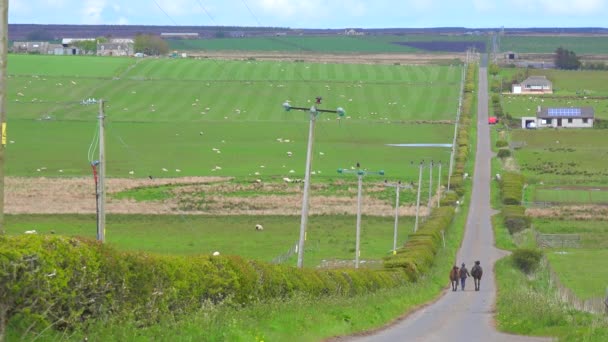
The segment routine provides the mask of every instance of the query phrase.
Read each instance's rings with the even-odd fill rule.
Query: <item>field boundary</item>
[[[570,289],[563,285],[559,279],[559,277],[552,268],[549,262],[546,260],[550,278],[550,282],[557,290],[557,295],[559,299],[571,305],[577,310],[591,313],[608,315],[608,287],[607,290],[607,295],[606,299],[599,297],[592,298],[587,300],[582,300],[576,296],[576,294]]]

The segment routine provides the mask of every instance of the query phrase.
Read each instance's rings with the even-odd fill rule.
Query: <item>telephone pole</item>
[[[0,128],[0,138],[1,142],[0,147],[0,235],[5,234],[4,216],[5,182],[5,152],[7,139],[6,136],[6,94],[7,88],[6,84],[7,76],[7,60],[8,38],[8,0],[0,0]]]
[[[417,232],[419,223],[419,217],[420,201],[421,193],[422,177],[423,169],[424,165],[423,162],[420,162],[419,167],[419,173],[418,188],[417,195],[416,210],[415,221],[414,232]]]
[[[99,99],[99,117],[98,115],[99,122],[99,179],[97,187],[97,206],[98,210],[97,215],[97,240],[101,242],[105,242],[105,177],[106,171],[105,148],[105,124],[104,99]]]
[[[408,185],[403,185],[400,180],[396,183],[389,183],[385,179],[385,186],[390,187],[395,187],[396,191],[395,208],[394,231],[393,248],[393,255],[395,255],[396,254],[398,234],[398,224],[399,210],[399,206],[400,190],[406,188],[410,188],[410,186]]]
[[[309,204],[309,197],[310,181],[312,158],[312,152],[314,140],[314,131],[316,118],[319,113],[336,113],[341,117],[345,115],[345,112],[343,108],[339,107],[335,110],[330,110],[318,109],[317,106],[321,104],[322,97],[317,97],[315,105],[309,108],[305,107],[293,107],[287,102],[283,103],[283,107],[287,111],[294,109],[309,112],[310,118],[309,130],[307,148],[307,152],[303,195],[300,232],[297,252],[298,256],[297,263],[298,268],[303,268],[304,244],[306,237],[306,230],[308,218]]]
[[[349,173],[356,173],[358,177],[358,184],[357,207],[356,237],[355,263],[355,269],[359,268],[360,246],[361,219],[362,192],[362,180],[365,175],[372,174],[384,175],[384,170],[376,171],[371,171],[359,169],[361,164],[357,163],[357,170],[342,169],[338,169],[338,173],[342,174]]]
[[[438,209],[440,207],[441,193],[441,183],[442,167],[442,163],[441,160],[438,164],[438,169],[439,167],[438,174],[438,183],[437,192],[438,194],[437,205]]]

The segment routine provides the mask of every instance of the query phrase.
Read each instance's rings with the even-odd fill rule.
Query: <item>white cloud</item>
[[[116,25],[127,25],[129,24],[129,20],[128,19],[124,17],[120,17],[116,23]]]
[[[488,0],[473,0],[473,5],[474,9],[480,12],[486,12],[492,10],[496,8],[495,3],[494,1]]]
[[[180,24],[180,21],[175,17],[196,13],[200,13],[201,9],[199,5],[195,2],[191,0],[155,0],[165,12]],[[159,8],[153,3],[151,4],[156,8]]]
[[[106,5],[106,0],[85,0],[82,9],[83,18],[83,23],[90,24],[103,24],[102,13]]]
[[[605,0],[578,0],[574,1],[568,0],[538,0],[542,8],[543,9],[551,13],[558,14],[579,14],[579,15],[596,13],[597,11],[602,10],[605,6]]]

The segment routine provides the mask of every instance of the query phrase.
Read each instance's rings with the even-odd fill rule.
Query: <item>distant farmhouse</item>
[[[590,107],[551,108],[543,107],[538,106],[536,117],[521,117],[522,128],[526,129],[539,128],[592,128],[594,121],[594,109]]]
[[[351,36],[360,36],[365,35],[365,33],[361,31],[357,31],[354,29],[347,29],[344,31],[344,35]]]
[[[553,92],[552,82],[545,77],[547,76],[531,76],[519,84],[512,84],[512,94],[552,94]]]
[[[106,42],[101,43],[101,42],[97,44],[97,56],[130,56],[134,55],[134,40],[126,38],[120,38],[118,39],[111,39]]]

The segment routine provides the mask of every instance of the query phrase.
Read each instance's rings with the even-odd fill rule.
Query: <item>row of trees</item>
[[[167,42],[160,37],[156,35],[146,34],[138,34],[134,40],[134,51],[137,53],[143,53],[147,55],[163,55],[168,53],[169,49]]]
[[[559,47],[555,52],[555,63],[556,67],[560,69],[571,70],[576,70],[580,68],[582,64],[581,64],[580,60],[573,51]]]

